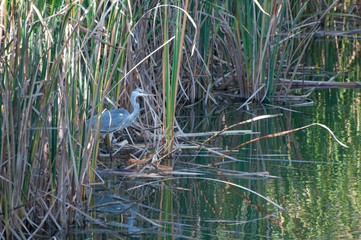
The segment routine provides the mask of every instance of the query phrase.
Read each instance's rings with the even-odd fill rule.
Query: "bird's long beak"
[[[147,96],[155,96],[155,94],[145,91],[142,93],[142,95]]]

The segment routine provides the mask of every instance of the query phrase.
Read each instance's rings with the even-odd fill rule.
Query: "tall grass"
[[[212,91],[238,91],[242,98],[271,99],[277,90],[276,84],[285,63],[291,64],[292,55],[290,45],[299,28],[297,24],[303,10],[298,10],[296,18],[292,15],[290,2],[229,1],[223,5],[207,1],[166,1],[160,6],[157,1],[78,1],[71,3],[67,1],[35,1],[2,1],[0,8],[0,111],[0,141],[0,236],[21,238],[33,237],[48,226],[60,229],[71,223],[81,224],[89,217],[85,211],[91,203],[92,186],[97,180],[95,171],[101,138],[99,131],[100,118],[92,131],[85,126],[86,120],[100,114],[105,109],[120,107],[130,109],[129,96],[133,89],[140,87],[157,94],[156,98],[145,103],[140,122],[144,128],[153,128],[144,136],[153,136],[151,143],[160,155],[173,152],[176,127],[175,115],[179,107],[203,99],[205,103],[217,103]]]
[[[292,42],[298,30],[300,32],[299,19],[305,8],[300,9],[297,16],[293,16],[289,9],[294,9],[289,1],[230,1],[222,6],[206,2],[204,8],[207,12],[206,19],[203,19],[201,28],[204,33],[200,42],[203,55],[207,59],[206,69],[213,68],[212,74],[215,79],[228,78],[228,86],[219,81],[214,82],[215,88],[227,88],[230,90],[237,90],[240,97],[244,99],[262,101],[267,100],[272,102],[277,86],[277,82],[280,77],[287,77],[288,75],[285,70],[290,64],[293,56],[290,51]],[[224,76],[222,76],[223,69],[218,68],[214,69],[217,65],[223,64],[226,68]],[[213,17],[214,21],[204,21]],[[209,84],[214,84],[211,77]]]
[[[85,120],[93,115],[101,113],[102,109],[111,107],[110,103],[116,103],[122,100],[124,105],[128,105],[128,93],[140,83],[125,84],[126,61],[130,61],[125,58],[129,40],[132,19],[123,11],[130,11],[117,2],[109,4],[85,3],[81,6],[77,4],[59,4],[54,0],[50,6],[42,1],[6,2],[1,9],[2,16],[1,43],[2,47],[1,80],[1,127],[2,131],[1,146],[1,190],[0,209],[1,215],[0,230],[7,236],[11,235],[23,238],[35,235],[47,224],[59,229],[66,227],[69,222],[74,221],[81,223],[79,216],[84,216],[83,210],[88,206],[92,191],[89,183],[95,182],[95,170],[99,141],[99,132],[97,127],[93,133],[86,131]]]

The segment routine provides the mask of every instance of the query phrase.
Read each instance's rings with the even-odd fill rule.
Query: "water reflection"
[[[237,111],[233,108],[225,108],[215,111],[210,111],[206,117],[201,109],[189,109],[187,114],[193,116],[189,122],[189,118],[178,118],[179,124],[184,127],[184,131],[202,132],[220,130],[227,126],[257,115],[283,113],[282,117],[267,119],[237,128],[251,130],[253,134],[230,136],[218,136],[206,145],[222,152],[252,138],[290,129],[316,122],[322,123],[330,127],[341,141],[349,145],[349,149],[343,148],[332,139],[326,130],[316,126],[281,137],[267,139],[244,146],[230,155],[237,160],[225,159],[218,164],[220,169],[216,169],[210,164],[220,156],[202,149],[197,156],[190,156],[191,150],[184,149],[174,165],[179,175],[169,175],[158,178],[140,179],[108,177],[106,189],[101,188],[95,198],[94,218],[104,219],[105,227],[91,226],[91,235],[89,229],[71,233],[72,237],[89,235],[101,238],[116,239],[120,237],[204,239],[247,239],[270,238],[331,239],[360,238],[361,208],[359,203],[360,183],[360,126],[359,122],[360,96],[358,92],[351,90],[315,90],[314,101],[318,107],[297,108],[298,112],[292,112],[277,108],[270,108],[255,106],[253,111]],[[259,193],[287,210],[283,211],[275,205],[256,194],[252,193],[245,188]],[[205,137],[187,139],[191,141],[204,141]],[[233,187],[223,181],[227,181],[242,187]],[[244,173],[257,173],[249,175]]]

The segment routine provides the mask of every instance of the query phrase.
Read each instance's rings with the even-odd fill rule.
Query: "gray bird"
[[[100,134],[107,134],[112,133],[116,131],[121,130],[131,125],[135,119],[139,116],[140,110],[140,104],[136,101],[137,97],[144,96],[154,96],[154,94],[148,92],[138,88],[132,92],[131,97],[131,103],[134,108],[134,112],[130,113],[126,110],[124,108],[120,109],[115,109],[108,111],[104,111],[102,114],[100,128]],[[91,124],[91,128],[93,129],[95,123],[98,116],[97,115],[92,118]],[[91,119],[87,119],[87,129],[89,126]]]

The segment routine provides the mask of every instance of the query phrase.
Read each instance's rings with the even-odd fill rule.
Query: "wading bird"
[[[135,119],[139,116],[140,110],[140,104],[136,101],[137,97],[144,96],[154,96],[154,94],[148,92],[138,88],[132,92],[131,97],[131,103],[134,109],[133,113],[129,113],[129,112],[123,108],[119,109],[115,109],[108,111],[104,111],[101,116],[100,130],[100,134],[103,135],[108,134],[112,134],[113,132],[122,130],[127,127],[131,125]],[[90,126],[92,130],[98,117],[97,115],[90,119],[87,120],[87,130]],[[110,157],[112,160],[112,155],[110,147],[110,143],[108,144]],[[112,139],[112,136],[109,137],[108,140]]]
[[[132,92],[131,97],[131,103],[134,109],[133,113],[129,113],[129,112],[123,108],[119,109],[115,109],[108,111],[104,111],[101,116],[100,133],[103,134],[109,134],[119,130],[122,130],[127,127],[131,125],[135,119],[139,116],[140,110],[140,104],[136,101],[137,97],[144,96],[154,96],[154,94],[148,92],[138,88]],[[97,115],[90,119],[87,120],[87,129],[90,125],[92,130],[98,117]]]

